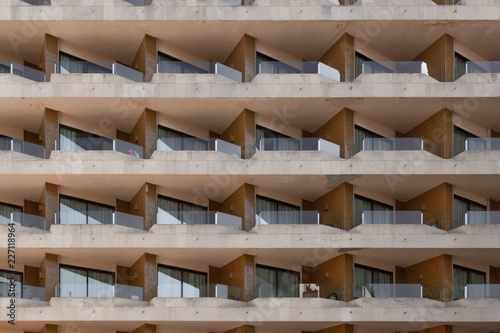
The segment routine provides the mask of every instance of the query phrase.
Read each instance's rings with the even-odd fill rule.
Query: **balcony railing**
[[[261,138],[258,143],[258,150],[263,151],[320,151],[325,152],[334,156],[340,156],[340,146],[334,143],[318,138]]]
[[[256,298],[265,297],[275,297],[282,298],[280,297],[295,298],[320,298],[320,285],[313,283],[293,283],[282,287],[281,286],[279,290],[276,286],[266,285],[268,286],[261,285],[257,285],[255,295]],[[273,294],[277,290],[278,295]],[[332,296],[331,299],[335,299]]]
[[[277,224],[301,224],[316,225],[320,223],[320,215],[318,211],[260,211],[256,216],[256,224],[260,225]]]
[[[423,292],[422,286],[419,284],[369,284],[362,286],[361,297],[368,298],[422,298]]]
[[[56,284],[56,297],[111,297],[122,298],[141,301],[143,300],[143,288],[134,286],[119,284],[109,284],[101,282],[96,282],[94,283],[60,283]]]
[[[468,225],[475,225],[496,224],[500,224],[500,211],[467,211],[465,214],[465,224]]]
[[[210,284],[209,287],[209,293],[210,297],[212,297],[232,300],[243,301],[243,292],[241,288],[222,284]]]
[[[363,211],[361,217],[362,215],[362,224],[411,224],[415,225],[419,224],[423,224],[423,213],[420,211]]]
[[[19,298],[35,300],[44,301],[45,299],[45,289],[42,287],[23,285],[19,282],[15,282],[14,287],[14,297]],[[0,297],[9,297],[9,290],[11,286],[10,282],[0,282]]]
[[[242,229],[242,218],[220,212],[212,211],[171,211],[159,210],[157,214],[157,224],[172,224],[176,225],[179,224],[194,225],[209,224],[220,225],[233,228],[240,230]]]
[[[424,143],[422,138],[363,138],[363,151],[402,151],[419,150],[423,150],[423,143]]]
[[[136,82],[143,82],[143,73],[116,62],[106,61],[91,62],[87,61],[63,61],[54,64],[54,72],[62,74],[115,74]]]
[[[76,224],[111,225],[111,224],[124,226],[144,230],[144,219],[143,217],[120,212],[114,211],[70,211],[66,212],[55,212],[55,220],[57,224]]]
[[[219,151],[238,158],[241,158],[241,147],[237,145],[230,143],[220,139],[210,138],[211,139],[195,138],[185,137],[183,138],[158,138],[157,143],[157,150],[162,151]]]
[[[428,69],[426,63],[421,61],[385,61],[381,62],[373,61],[364,61],[362,64],[362,74],[391,74],[395,73],[404,74],[424,74],[429,75]]]
[[[500,150],[500,138],[467,138],[465,142],[465,150],[468,151],[477,151],[496,150]]]
[[[467,61],[466,64],[466,72],[467,74],[472,73],[500,73],[500,61],[485,61],[479,62]]]
[[[111,139],[102,137],[96,138],[77,138],[73,139],[63,138],[63,142],[56,140],[55,145],[56,149],[63,151],[93,151],[110,150],[119,152],[140,158],[143,158],[143,147],[132,143],[117,139]]]
[[[469,284],[465,286],[465,298],[483,298],[500,299],[500,284]]]
[[[45,221],[44,217],[18,212],[0,211],[0,224],[8,224],[12,223],[20,226],[32,228],[37,228],[45,231]]]
[[[217,62],[196,62],[174,61],[159,61],[157,64],[157,73],[162,74],[215,74],[223,76],[237,82],[242,82],[242,73],[232,68]]]
[[[19,76],[38,82],[45,82],[45,73],[41,71],[22,65],[15,63],[4,62],[0,62],[0,74],[11,74]]]
[[[259,74],[318,74],[339,82],[341,79],[340,72],[334,68],[317,61],[295,62],[269,61],[261,61],[259,64]]]
[[[14,151],[26,154],[32,156],[40,158],[45,158],[45,149],[43,146],[24,141],[8,137],[0,137],[0,150],[7,151]]]

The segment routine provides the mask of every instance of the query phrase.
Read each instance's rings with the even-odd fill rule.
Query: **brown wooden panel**
[[[249,158],[255,154],[255,140],[256,133],[255,116],[255,112],[245,109],[238,116],[228,127],[220,136],[222,140],[238,145],[242,148],[242,158]]]
[[[439,81],[444,82],[453,82],[454,64],[454,38],[447,34],[445,34],[441,37],[415,58],[414,61],[422,61],[426,62],[430,76]]]
[[[23,276],[25,285],[40,287],[44,287],[41,284],[41,280],[39,276],[40,272],[40,269],[36,267],[26,266],[24,266],[24,274]]]
[[[500,267],[494,268],[496,267],[490,266],[490,279],[489,283],[492,284],[500,284]]]
[[[50,81],[51,75],[54,71],[55,64],[59,62],[59,39],[56,37],[49,34],[45,34],[44,44],[43,45],[41,57],[41,68],[43,72],[45,72],[46,77],[46,81]]]
[[[128,267],[117,265],[116,272],[116,283],[124,285],[132,285],[131,282],[131,271],[129,267]]]
[[[143,289],[143,293],[144,301],[149,301],[157,296],[157,260],[156,255],[146,253],[138,259],[130,268],[130,285],[144,288]]]
[[[49,230],[51,225],[55,224],[55,214],[59,208],[59,186],[54,184],[49,183],[45,183],[45,184],[40,200],[42,211],[40,215],[45,217],[46,230]]]
[[[42,211],[40,210],[41,206],[38,202],[26,200],[24,200],[24,213],[37,216],[42,216]]]
[[[156,333],[157,331],[157,326],[155,325],[149,324],[145,324],[132,331],[131,333]]]
[[[40,332],[41,333],[59,333],[59,330],[58,325],[46,324],[42,329]]]
[[[40,270],[42,277],[39,285],[45,287],[45,301],[50,301],[51,297],[55,297],[55,287],[59,282],[59,256],[54,254],[46,253],[41,263]]]
[[[319,211],[320,215],[320,223],[326,225],[330,225],[336,228],[347,230],[351,229],[353,224],[352,220],[353,218],[353,186],[348,183],[343,183],[312,202],[312,210]]]
[[[223,332],[225,333],[254,333],[254,326],[246,325],[245,325],[230,330],[228,331]]]
[[[149,230],[156,222],[157,216],[157,186],[153,184],[149,183],[145,183],[141,188],[135,195],[130,202],[129,209],[129,214],[140,216],[144,217],[144,226],[145,230]]]
[[[355,60],[354,37],[345,32],[337,41],[336,41],[332,47],[323,54],[319,61],[327,65],[336,69],[341,73],[341,82],[351,82],[354,78],[354,64]]]
[[[252,296],[254,292],[254,256],[244,254],[241,256],[222,267],[218,269],[217,273],[218,275],[218,283],[229,286],[232,286],[240,289],[241,293],[240,300],[249,301],[254,298]]]
[[[38,143],[44,146],[46,151],[45,154],[48,159],[52,151],[56,149],[55,144],[56,140],[59,140],[59,112],[45,107],[45,111],[42,120],[41,126],[39,131],[40,135],[40,139]]]
[[[339,145],[340,147],[340,156],[343,158],[349,158],[353,156],[354,150],[354,112],[345,107],[313,133],[313,137],[321,138]]]
[[[157,131],[158,126],[157,119],[157,112],[146,108],[139,118],[130,135],[130,142],[142,146],[144,149],[144,158],[150,158],[153,153],[157,147],[157,140],[158,136]]]
[[[404,203],[404,210],[417,211],[423,210],[423,223],[429,225],[436,223],[439,228],[446,230],[450,230],[452,225],[452,218],[453,210],[452,212],[453,198],[453,188],[451,184],[444,183]]]
[[[353,333],[353,325],[349,324],[342,324],[336,326],[321,330],[314,332],[315,333]]]
[[[255,186],[250,184],[243,184],[234,192],[223,201],[220,206],[220,211],[224,213],[229,214],[243,218],[243,229],[247,231],[251,229],[255,226]]]
[[[427,329],[410,332],[411,333],[452,333],[452,326],[450,325],[439,325],[441,326],[436,326],[431,328],[427,328]]]
[[[242,73],[242,78],[243,82],[250,82],[255,77],[256,73],[256,59],[255,38],[246,34],[245,34],[238,43],[227,58],[224,63],[225,65],[237,70]]]
[[[157,60],[157,39],[154,37],[146,34],[137,52],[132,64],[133,68],[143,73],[145,82],[150,82],[153,76],[156,72]]]
[[[39,144],[39,135],[36,133],[35,133],[28,131],[24,130],[23,135],[23,139],[24,141],[29,142],[35,144]]]

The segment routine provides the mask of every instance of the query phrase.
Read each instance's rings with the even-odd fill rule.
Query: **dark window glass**
[[[453,157],[465,151],[466,149],[466,141],[468,146],[469,144],[468,150],[486,150],[486,141],[478,138],[477,136],[458,127],[454,126],[453,137],[453,145],[452,149]],[[469,138],[474,138],[474,140],[466,140]]]
[[[58,297],[114,297],[113,287],[115,279],[114,273],[103,271],[84,268],[65,265],[60,265],[60,281],[58,289]]]
[[[370,224],[392,224],[392,217],[393,207],[389,205],[357,195],[354,195],[354,226],[357,226],[363,223],[363,218],[365,219],[365,223]],[[371,213],[376,212],[378,213]]]
[[[59,59],[60,73],[112,73],[111,69],[106,68],[96,64],[63,52],[59,52]]]
[[[18,298],[22,298],[22,283],[23,279],[22,277],[22,273],[18,272],[4,270],[0,270],[0,297],[11,297],[10,293],[11,293],[10,289],[11,285],[11,277],[13,277],[14,283],[14,297]]]
[[[299,297],[300,272],[298,272],[260,265],[256,265],[256,293],[257,297]]]
[[[292,138],[288,136],[264,127],[257,125],[256,128],[256,144],[257,150],[272,151],[296,151],[300,150],[300,140],[296,138]]]
[[[207,274],[205,273],[170,266],[158,265],[158,297],[207,297]]]
[[[300,224],[300,207],[286,203],[261,196],[256,196],[256,208],[257,220],[259,224]]]
[[[356,154],[364,149],[365,150],[393,150],[392,141],[389,139],[384,139],[384,137],[366,129],[356,125],[355,128],[354,154]]]
[[[356,264],[354,265],[354,298],[369,297],[380,297],[384,298],[391,297],[392,293],[393,273],[386,271]]]
[[[14,221],[19,221],[19,217],[23,211],[23,207],[4,203],[0,202],[0,224],[6,224],[11,223],[11,215],[14,215]]]
[[[161,52],[158,52],[158,73],[175,74],[199,74],[208,73],[208,71],[199,67],[192,64],[194,63],[185,62],[173,57]]]
[[[454,80],[456,80],[465,74],[466,74],[467,68],[466,70],[467,66],[466,64],[469,60],[463,56],[457,53],[455,53],[454,64]]]
[[[362,74],[363,62],[368,61],[373,61],[373,60],[369,58],[358,52],[355,52],[355,78]]]
[[[206,207],[183,201],[163,196],[158,196],[158,224],[208,224],[208,211]]]
[[[297,74],[302,72],[298,69],[284,62],[281,62],[273,58],[259,52],[256,53],[256,58],[257,74]]]
[[[453,296],[453,300],[465,298],[465,286],[469,284],[476,284],[482,285],[486,284],[486,273],[471,269],[455,265],[453,267],[453,288],[452,292]]]
[[[114,207],[77,198],[61,195],[60,198],[59,216],[58,216],[60,224],[113,224],[113,219]]]
[[[467,224],[486,224],[486,215],[482,214],[474,213],[471,214],[467,212],[486,212],[486,206],[477,203],[467,199],[458,196],[454,196],[453,209],[453,227],[456,228],[460,226],[465,225],[467,215]]]
[[[60,125],[59,129],[60,133],[59,138],[59,149],[65,151],[95,150],[113,150],[113,140],[108,138],[103,137],[83,131],[69,127],[64,125]]]
[[[199,138],[180,132],[174,130],[163,126],[158,126],[158,150],[173,151],[204,151],[208,150],[208,141],[204,139]]]

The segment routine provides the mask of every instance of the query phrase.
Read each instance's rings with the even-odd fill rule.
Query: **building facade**
[[[417,333],[500,333],[500,0],[93,0],[0,0],[0,244],[3,254],[0,263],[0,332],[5,333]]]

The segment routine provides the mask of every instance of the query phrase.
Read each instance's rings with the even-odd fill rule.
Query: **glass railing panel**
[[[45,82],[45,73],[41,71],[16,63],[3,63],[1,64],[10,66],[10,74],[13,74],[19,76],[38,82]]]
[[[419,284],[368,284],[362,287],[362,297],[387,298],[422,298],[422,286]]]
[[[55,73],[66,74],[115,74],[136,82],[143,82],[143,73],[121,64],[111,61],[100,61],[92,62],[83,60],[81,61],[72,61],[63,60],[54,64]]]
[[[258,74],[319,74],[332,79],[336,81],[340,81],[340,72],[334,68],[320,62],[316,61],[306,61],[302,62],[294,61],[290,62],[278,61],[262,61],[259,63]]]
[[[256,216],[256,222],[258,225],[277,224],[319,224],[319,211],[260,211]]]
[[[45,289],[42,287],[33,286],[23,285],[23,291],[22,298],[27,299],[43,301],[45,300]]]
[[[258,143],[257,149],[260,151],[322,151],[330,154],[336,156],[340,156],[340,146],[331,142],[322,139],[316,138],[289,138],[286,137],[282,138],[261,138]]]
[[[238,158],[241,158],[241,147],[237,145],[230,143],[220,139],[209,139],[210,143],[210,146],[211,150],[219,151]]]
[[[465,214],[465,224],[468,225],[475,225],[496,224],[500,224],[500,211],[467,211]]]
[[[12,224],[25,227],[36,228],[43,230],[45,230],[45,221],[44,217],[18,212],[0,211],[0,224],[7,224],[14,223]]]
[[[12,291],[13,289],[15,299],[16,298],[21,298],[22,292],[22,286],[21,282],[15,281],[12,285],[11,282],[6,278],[2,277],[0,281],[0,297],[9,297],[10,299],[10,295],[9,295]]]
[[[423,138],[363,138],[363,150],[368,151],[395,151],[419,150],[423,150]]]
[[[11,138],[7,137],[0,137],[0,150],[9,151],[14,151],[26,154],[32,156],[40,158],[45,158],[45,149],[43,146],[16,139]]]
[[[159,61],[157,64],[157,73],[164,74],[217,74],[228,78],[237,82],[242,82],[242,73],[234,69],[220,63],[214,62],[196,62],[174,61]]]
[[[113,142],[114,142],[113,149],[114,150],[118,152],[122,152],[122,153],[140,158],[143,158],[143,147],[132,143],[117,139],[114,139]]]
[[[423,224],[423,216],[421,211],[363,211],[362,216],[362,224]]]
[[[230,286],[222,284],[210,284],[209,287],[209,295],[212,297],[232,300],[243,301],[243,292],[241,288],[233,286]]]
[[[215,63],[215,74],[217,74],[228,78],[239,83],[242,82],[242,73],[232,68],[225,65],[219,63]]]
[[[467,284],[465,287],[465,298],[483,298],[500,299],[500,284]]]
[[[145,0],[123,0],[126,2],[131,4],[135,6],[145,6]]]
[[[220,212],[216,212],[213,211],[209,212],[209,223],[212,224],[220,225],[233,228],[240,230],[242,230],[242,219],[243,218],[232,215]]]
[[[126,78],[133,81],[138,82],[143,82],[144,80],[144,76],[142,72],[133,69],[124,65],[114,62],[112,65],[112,73]],[[144,3],[140,5],[141,6],[145,5],[144,4]]]
[[[157,217],[157,224],[188,224],[192,225],[203,224],[208,224],[208,219],[209,211],[167,211],[159,209]]]
[[[114,297],[127,299],[134,300],[143,301],[143,288],[141,287],[126,285],[120,284],[116,284],[115,282],[114,287]]]
[[[121,212],[114,211],[114,215],[113,224],[144,230],[144,219],[142,216],[138,216]]]
[[[467,138],[465,144],[465,150],[470,151],[475,151],[496,150],[500,150],[500,138]]]
[[[500,61],[482,61],[478,62],[468,61],[466,63],[466,73],[500,73]]]
[[[87,283],[60,283],[56,284],[56,297],[87,297],[88,294],[87,291],[88,286]]]
[[[329,154],[335,156],[339,157],[340,155],[340,146],[334,143],[327,141],[323,139],[318,139],[318,150]],[[303,143],[305,139],[303,139]]]
[[[50,0],[20,0],[28,4],[33,5],[50,5]]]
[[[412,74],[428,74],[428,70],[427,66],[425,62],[417,61],[385,61],[381,62],[373,61],[364,61],[362,64],[362,74],[385,74],[389,73]]]
[[[241,147],[220,139],[212,138],[208,139],[187,137],[170,138],[157,138],[157,150],[162,151],[219,151],[236,157],[241,158]]]

